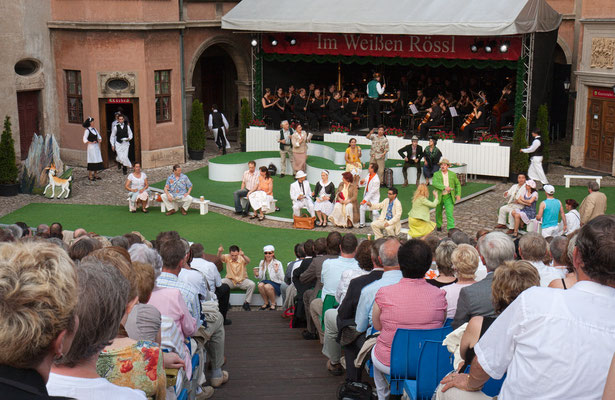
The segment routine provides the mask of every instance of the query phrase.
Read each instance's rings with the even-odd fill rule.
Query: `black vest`
[[[87,138],[88,142],[96,142],[98,141],[98,137],[94,130],[93,132],[92,129],[93,128],[88,128],[88,136]]]
[[[284,130],[282,129],[280,129],[280,140],[284,140]],[[284,150],[284,146],[289,146],[292,144],[288,143],[289,144],[280,143],[280,150]],[[290,140],[290,135],[292,135],[294,131],[293,130],[292,128],[289,128],[289,138]]]
[[[212,112],[212,123],[213,129],[218,129],[224,127],[224,125],[222,115],[220,112],[216,111]]]
[[[121,142],[123,138],[129,138],[128,131],[128,127],[127,123],[123,123],[123,127],[118,123],[116,126],[116,138],[117,142]]]
[[[540,136],[536,136],[535,140],[539,140],[540,145],[539,146],[536,150],[531,156],[543,156],[543,148],[542,141]]]

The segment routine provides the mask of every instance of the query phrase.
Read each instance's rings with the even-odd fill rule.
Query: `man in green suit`
[[[434,173],[432,182],[432,186],[438,191],[438,195],[439,201],[436,207],[436,227],[439,232],[442,228],[442,209],[445,209],[447,220],[447,229],[451,229],[455,227],[453,212],[455,202],[460,200],[461,194],[461,185],[455,173],[449,170],[450,162],[444,158],[440,162],[440,170]]]

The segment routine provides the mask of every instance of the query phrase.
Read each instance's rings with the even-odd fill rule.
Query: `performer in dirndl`
[[[99,144],[102,142],[102,138],[96,129],[91,126],[91,124],[95,119],[89,116],[83,123],[82,125],[85,129],[83,137],[83,143],[87,145],[87,166],[89,181],[100,180],[102,179],[98,176],[98,171],[103,170],[103,162]]]
[[[112,148],[116,153],[116,161],[122,165],[123,174],[127,176],[127,168],[131,168],[132,164],[128,155],[130,147],[130,142],[134,136],[129,125],[125,123],[124,116],[120,115],[117,119],[118,123],[114,125],[112,129],[110,141]]]

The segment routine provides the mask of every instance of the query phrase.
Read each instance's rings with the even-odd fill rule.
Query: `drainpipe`
[[[180,38],[179,42],[180,52],[180,63],[181,95],[181,102],[182,124],[182,139],[184,147],[184,152],[185,160],[188,160],[187,143],[186,113],[185,94],[185,82],[184,59],[184,29],[180,27]],[[179,23],[183,22],[183,0],[179,0]]]

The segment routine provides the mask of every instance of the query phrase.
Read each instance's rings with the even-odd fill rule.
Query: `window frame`
[[[66,87],[67,115],[68,122],[82,124],[84,120],[83,113],[83,102],[82,87],[81,70],[64,70],[65,72]],[[74,112],[70,111],[74,108],[71,103],[71,99],[75,99],[77,108]],[[75,90],[71,91],[71,84],[74,84]]]
[[[164,70],[154,70],[154,82],[155,104],[155,113],[156,123],[172,122],[172,111],[171,102],[172,94],[171,79],[172,69],[166,69]],[[164,104],[166,99],[166,108]],[[162,79],[166,77],[166,80]],[[166,85],[166,91],[164,90]]]

